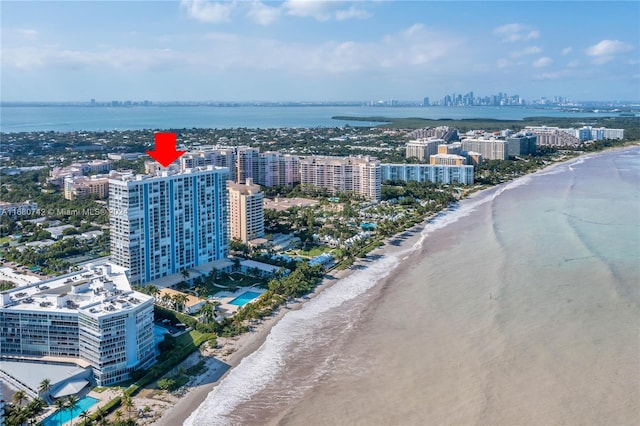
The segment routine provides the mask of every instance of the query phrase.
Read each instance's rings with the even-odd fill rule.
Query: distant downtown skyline
[[[620,1],[518,2],[384,2],[300,0],[274,1],[184,1],[126,2],[2,1],[1,36],[2,101],[77,101],[120,99],[241,102],[261,100],[286,101],[405,100],[439,99],[447,94],[474,91],[485,94],[516,93],[525,99],[560,96],[573,100],[630,100],[640,93],[639,17],[640,3]]]

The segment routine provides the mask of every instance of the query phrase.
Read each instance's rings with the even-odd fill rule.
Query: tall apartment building
[[[259,148],[253,148],[245,146],[236,147],[236,182],[242,184],[246,182],[247,178],[257,181],[259,172],[259,155],[260,153]]]
[[[259,154],[259,166],[258,175],[255,182],[266,187],[285,186],[292,187],[300,182],[300,160],[298,156],[271,151]]]
[[[101,199],[108,197],[109,175],[95,175],[93,176],[82,176],[68,177],[64,179],[64,198],[68,200],[72,200],[80,198],[84,198],[90,195],[94,195]]]
[[[452,141],[458,140],[459,137],[457,129],[446,126],[439,126],[434,128],[432,127],[428,127],[415,130],[407,134],[408,138],[417,139],[436,138],[441,139],[448,143]]]
[[[205,149],[189,152],[183,155],[180,159],[180,168],[183,170],[191,168],[208,166],[225,167],[229,169],[229,180],[233,181],[237,181],[237,171],[236,148],[230,147],[215,147],[210,149]]]
[[[431,155],[436,155],[438,152],[438,147],[440,144],[444,144],[444,140],[435,138],[430,139],[424,139],[412,140],[408,142],[405,146],[405,157],[410,158],[414,157],[421,161],[429,162]]]
[[[259,148],[242,147],[209,147],[186,153],[180,159],[180,169],[183,170],[191,168],[208,166],[227,167],[229,171],[229,180],[238,183],[244,183],[248,177],[254,182],[267,187],[280,186],[294,186],[300,182],[300,160],[298,156],[276,152],[269,152],[261,153]],[[147,172],[155,173],[155,169],[159,170],[155,161],[149,165],[156,168],[147,170]]]
[[[142,284],[206,263],[227,257],[229,241],[227,206],[228,193],[227,189],[228,169],[209,166],[181,171],[164,170],[156,175],[141,175],[123,174],[115,176],[109,182],[110,232],[111,238],[111,258],[117,264],[129,269],[129,278],[132,284]]]
[[[153,297],[132,290],[123,268],[112,264],[88,266],[81,270],[0,293],[0,356],[36,361],[44,357],[53,357],[57,360],[91,365],[96,383],[102,386],[126,380],[134,370],[148,367],[155,362],[153,326]]]
[[[239,184],[230,182],[228,185],[229,197],[229,212],[230,234],[231,238],[239,240],[245,243],[256,238],[264,237],[264,217],[263,194],[259,186],[252,183],[249,177],[246,184]]]
[[[332,194],[350,192],[371,200],[381,200],[381,181],[380,162],[376,158],[367,156],[345,157],[312,156],[300,160],[301,185],[324,188]]]
[[[451,184],[454,183],[469,185],[473,184],[474,180],[474,167],[471,165],[450,165],[404,164],[381,164],[382,181],[390,180],[427,182]]]
[[[536,146],[577,146],[581,143],[580,139],[573,134],[557,127],[537,126],[526,126],[525,130],[534,134],[537,138]]]
[[[509,156],[516,156],[531,155],[535,154],[537,150],[536,147],[537,139],[536,135],[530,132],[525,133],[519,133],[515,135],[511,135],[506,138],[508,144]]]
[[[470,151],[480,153],[485,160],[508,160],[509,156],[508,142],[501,139],[476,137],[477,138],[467,138],[462,140],[462,151]]]

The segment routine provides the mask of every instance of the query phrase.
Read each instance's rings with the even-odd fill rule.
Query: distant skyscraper
[[[227,206],[227,182],[229,174],[227,169],[208,166],[204,168],[188,169],[183,172],[166,170],[154,175],[119,175],[109,180],[109,194],[111,241],[111,258],[116,264],[128,268],[131,284],[142,284],[199,265],[227,257],[229,240]]]
[[[423,106],[430,106],[430,102],[429,97],[424,97],[423,102]]]
[[[229,199],[229,211],[230,233],[231,238],[239,240],[245,243],[256,238],[264,237],[264,220],[263,195],[259,185],[252,184],[251,180],[249,177],[246,184],[228,183]]]

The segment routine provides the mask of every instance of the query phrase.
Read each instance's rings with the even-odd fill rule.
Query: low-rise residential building
[[[88,196],[93,195],[100,199],[103,199],[107,197],[109,192],[109,175],[95,175],[91,176],[80,176],[66,177],[64,180],[64,198],[68,200],[72,200],[80,198],[84,198]]]
[[[381,164],[383,180],[415,181],[420,182],[426,182],[443,183],[447,184],[454,183],[469,185],[473,184],[474,180],[474,168],[470,165],[441,165],[419,164]]]

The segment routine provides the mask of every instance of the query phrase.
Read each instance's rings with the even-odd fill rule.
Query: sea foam
[[[354,300],[372,288],[398,266],[413,252],[420,249],[429,233],[448,226],[469,215],[481,205],[492,201],[504,192],[529,183],[532,177],[525,176],[459,203],[449,210],[438,215],[423,228],[417,241],[410,247],[385,253],[382,257],[370,263],[363,269],[357,270],[303,305],[301,309],[289,312],[273,327],[262,346],[253,353],[243,359],[210,393],[201,405],[185,422],[185,426],[220,425],[235,423],[229,416],[237,406],[251,399],[253,395],[266,388],[269,384],[285,367],[287,359],[300,350],[314,344],[314,336],[322,326],[323,320],[330,311],[340,307],[346,302]],[[322,375],[322,366],[318,366],[319,370],[312,373],[310,379],[316,379]],[[295,390],[290,390],[287,397],[296,398]],[[349,326],[345,319],[344,327]]]

